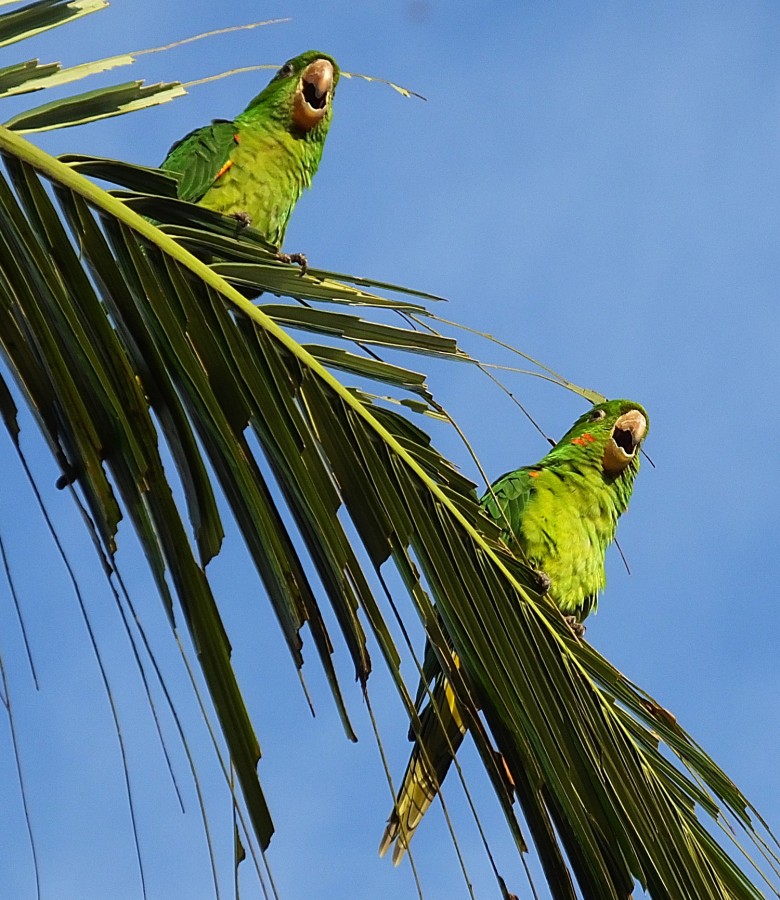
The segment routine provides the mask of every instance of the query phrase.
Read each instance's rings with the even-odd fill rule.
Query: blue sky
[[[780,323],[777,213],[780,77],[777,4],[750,2],[706,10],[698,4],[479,4],[457,13],[443,2],[216,4],[117,0],[111,9],[37,41],[33,53],[67,63],[162,44],[211,28],[289,14],[292,22],[140,58],[131,77],[190,80],[244,64],[277,63],[309,47],[331,52],[346,69],[390,78],[426,94],[428,103],[404,99],[382,86],[342,81],[322,168],[287,232],[287,250],[304,250],[316,265],[419,287],[450,298],[441,314],[507,340],[582,385],[643,402],[652,420],[646,448],[657,467],[644,466],[619,535],[632,575],[613,551],[599,614],[588,622],[588,640],[671,711],[780,830],[780,678],[776,628],[780,478],[777,461]],[[30,499],[7,440],[0,440],[6,476],[0,520],[28,625],[42,690],[34,692],[7,591],[0,589],[0,643],[14,701],[46,896],[67,900],[140,897],[116,736],[72,590]],[[210,574],[227,599],[225,614],[264,754],[259,771],[278,828],[267,857],[282,897],[414,897],[411,873],[375,856],[390,802],[368,719],[340,647],[338,659],[360,743],[348,744],[311,651],[304,671],[318,713],[312,720],[269,607],[233,533]],[[188,812],[180,814],[111,596],[94,568],[90,545],[66,496],[47,490],[47,499],[78,571],[107,666],[128,750],[150,898],[213,896],[193,784],[169,722],[164,723]],[[80,151],[156,165],[174,140],[198,124],[237,113],[268,78],[256,73],[197,87],[184,100],[135,115],[34,139],[50,152]],[[472,368],[429,366],[431,387],[464,427],[490,477],[543,456],[547,445],[505,397]],[[229,891],[230,810],[161,611],[128,529],[123,529],[119,560],[186,713]],[[33,897],[32,870],[6,727],[1,727],[0,883],[11,898]],[[438,808],[425,821],[414,840],[426,898],[467,896]],[[537,380],[509,374],[505,380],[547,433],[559,437],[584,406],[580,398]],[[479,809],[510,887],[523,898],[529,891],[470,745],[463,763],[474,776]],[[369,686],[394,776],[400,777],[408,752],[403,714],[381,670]],[[447,792],[477,897],[499,896],[456,783]],[[27,420],[24,445],[44,486],[57,477]],[[475,476],[463,448],[442,433],[438,444]],[[474,354],[499,359],[489,343],[465,342]],[[27,46],[5,49],[8,62],[33,54]],[[243,873],[244,896],[254,896],[252,879]]]

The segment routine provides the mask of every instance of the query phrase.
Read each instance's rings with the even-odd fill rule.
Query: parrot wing
[[[198,202],[223,172],[230,159],[232,151],[238,144],[238,126],[231,120],[216,120],[210,125],[195,129],[173,145],[161,166],[165,170],[180,175],[178,198],[190,202]]]
[[[502,528],[505,539],[510,538],[509,543],[521,533],[524,510],[533,493],[533,479],[540,470],[535,467],[524,467],[505,474],[495,481],[481,499],[481,504],[487,515],[499,524]]]

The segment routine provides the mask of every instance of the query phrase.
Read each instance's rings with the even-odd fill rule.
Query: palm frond
[[[0,416],[18,447],[17,397],[29,406],[67,484],[83,504],[110,570],[114,565],[119,520],[126,515],[138,536],[173,628],[189,630],[235,771],[252,833],[245,836],[265,850],[273,833],[272,817],[258,778],[259,745],[231,663],[231,645],[207,571],[224,540],[223,508],[233,517],[273,608],[294,664],[302,668],[307,634],[314,644],[349,739],[356,739],[333,660],[333,619],[364,690],[373,669],[368,647],[375,643],[406,708],[413,733],[421,729],[389,623],[398,610],[389,583],[403,585],[459,701],[520,853],[527,827],[554,895],[627,898],[636,881],[658,898],[780,896],[777,843],[747,799],[671,715],[588,645],[575,640],[555,607],[537,593],[536,574],[508,552],[477,504],[475,487],[403,411],[450,421],[412,358],[482,366],[446,331],[459,327],[428,311],[435,296],[370,279],[290,266],[256,232],[177,200],[170,175],[120,162],[77,156],[54,160],[25,141],[18,133],[65,127],[164,102],[185,92],[182,85],[131,82],[60,99],[17,114],[0,133],[6,176],[0,175],[0,350],[15,387],[0,379]],[[104,0],[40,0],[0,16],[0,44],[10,44],[103,8]],[[66,69],[31,59],[0,69],[0,97],[58,86],[132,61],[129,53]],[[592,400],[596,396],[521,353],[545,377]],[[169,457],[175,465],[183,502],[181,509],[165,466]],[[730,829],[735,848],[712,837],[716,826]],[[124,190],[106,192],[85,176],[118,183]],[[511,773],[520,807],[513,805],[502,766]],[[317,336],[313,344],[296,341],[298,332]],[[737,834],[751,847],[742,856]]]
[[[55,101],[27,110],[14,116],[5,123],[6,127],[22,133],[40,132],[83,124],[131,112],[170,101],[184,95],[187,91],[178,83],[163,83],[148,85],[135,81],[74,95],[62,100]]]
[[[302,274],[272,257],[250,234],[231,234],[229,222],[210,215],[190,217],[186,234],[180,225],[157,227],[135,209],[162,222],[182,217],[177,200],[149,199],[158,179],[135,167],[127,178],[145,192],[124,201],[86,180],[75,159],[69,165],[43,154],[10,131],[0,131],[0,144],[10,181],[0,181],[0,342],[16,383],[33,410],[67,480],[79,487],[110,559],[121,509],[131,517],[173,622],[183,621],[190,629],[260,846],[267,846],[273,827],[255,770],[258,745],[230,664],[230,644],[203,566],[221,550],[222,522],[206,467],[211,466],[262,580],[296,665],[302,665],[302,628],[307,622],[350,737],[353,736],[331,659],[333,644],[301,553],[314,565],[361,683],[366,685],[372,666],[360,614],[363,614],[406,705],[413,729],[420,727],[400,669],[385,610],[370,588],[366,565],[381,574],[392,565],[406,585],[438,658],[457,692],[485,764],[496,770],[493,741],[512,772],[526,822],[557,896],[575,896],[572,876],[587,896],[627,897],[636,878],[654,897],[760,897],[776,885],[757,886],[712,837],[701,817],[736,821],[750,841],[759,841],[755,809],[686,732],[586,644],[574,640],[556,609],[536,593],[534,574],[500,545],[495,528],[484,520],[472,484],[432,447],[429,437],[404,417],[335,378],[334,368],[429,397],[423,374],[378,359],[321,343],[307,349],[281,325],[361,344],[461,361],[464,357],[453,340],[296,304],[253,304],[222,276],[230,265],[229,249],[253,268],[243,285],[312,302],[357,300],[366,308],[382,299],[325,275]],[[187,522],[175,504],[165,476],[157,440],[162,437],[176,462],[187,503]],[[345,509],[362,542],[362,553],[351,545],[338,511]],[[522,828],[506,791],[496,792],[515,834]],[[246,434],[253,432],[263,453],[256,459]],[[79,246],[72,245],[61,219],[64,217]],[[13,406],[2,403],[13,431]],[[453,644],[463,665],[452,666]],[[54,187],[56,205],[40,177]],[[211,267],[203,259],[229,259]]]
[[[30,38],[43,32],[68,23],[81,17],[106,8],[108,4],[107,0],[37,0],[11,12],[0,15],[0,47]],[[17,0],[7,0],[1,5],[13,5]]]
[[[23,133],[38,132],[77,125],[122,114],[166,102],[187,93],[179,82],[145,85],[139,80],[73,95],[22,111],[7,121],[5,126]],[[0,69],[0,97],[6,97],[63,85],[134,62],[134,55],[125,53],[63,69],[59,62],[42,64],[35,59],[15,63]],[[47,30],[67,24],[85,15],[100,11],[108,6],[107,0],[38,0],[14,11],[0,14],[0,46],[27,39]]]

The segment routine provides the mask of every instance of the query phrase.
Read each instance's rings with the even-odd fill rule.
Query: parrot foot
[[[564,616],[564,620],[571,629],[575,636],[580,639],[584,636],[586,629],[584,625],[573,615]]]
[[[540,594],[544,595],[549,592],[551,585],[551,579],[544,571],[534,569],[533,573],[536,583],[536,588]]]
[[[305,275],[308,268],[308,261],[306,255],[302,253],[296,253],[288,254],[278,251],[275,257],[286,264],[295,264],[299,265],[301,270],[300,274]]]
[[[235,219],[239,227],[239,232],[250,226],[252,222],[252,217],[246,211],[238,211],[230,214],[231,218]]]

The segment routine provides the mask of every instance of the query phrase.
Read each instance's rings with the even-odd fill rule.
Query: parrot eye
[[[607,413],[602,409],[596,409],[591,413],[590,418],[591,421],[598,421],[605,418]]]
[[[294,68],[292,62],[286,62],[280,69],[277,74],[277,77],[282,78],[288,77],[293,74]]]

